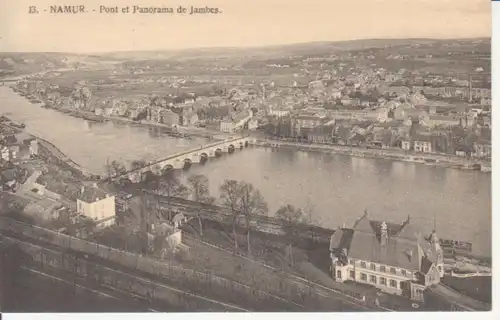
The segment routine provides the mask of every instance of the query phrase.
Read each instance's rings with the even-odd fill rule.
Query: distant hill
[[[332,54],[336,52],[365,50],[378,48],[392,50],[404,49],[409,50],[418,45],[424,46],[441,47],[445,50],[476,50],[480,52],[490,52],[490,39],[485,38],[481,39],[447,40],[425,39],[385,39],[359,40],[336,42],[324,42],[304,43],[263,47],[239,48],[207,48],[176,50],[148,51],[132,51],[86,54],[62,53],[0,53],[0,75],[16,75],[40,72],[45,70],[70,68],[100,68],[128,61],[167,60],[182,61],[199,59],[200,60],[228,59],[233,60],[272,59],[293,56],[318,56]]]
[[[0,53],[0,75],[13,75],[30,74],[52,69],[83,68],[101,66],[108,63],[115,63],[118,61],[110,61],[107,57],[84,54],[62,53]]]
[[[486,42],[489,47],[490,39],[448,40],[424,39],[373,39],[371,40],[357,40],[337,42],[321,42],[303,43],[262,47],[236,48],[232,47],[218,48],[207,48],[159,51],[145,51],[101,53],[100,55],[119,60],[155,60],[172,59],[177,60],[213,58],[221,59],[226,58],[264,57],[271,58],[294,55],[314,55],[344,51],[360,50],[374,48],[396,47],[420,44],[421,45],[431,45],[437,43],[470,42],[478,41]]]

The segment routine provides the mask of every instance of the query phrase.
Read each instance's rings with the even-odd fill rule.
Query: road
[[[108,261],[92,256],[75,253],[80,261],[85,261],[87,265],[98,266],[103,269],[120,276],[124,279],[132,279],[147,286],[154,286],[162,288],[173,293],[176,293],[181,296],[191,297],[195,300],[200,300],[214,305],[213,309],[205,309],[187,310],[192,312],[197,311],[215,311],[226,310],[241,312],[250,311],[246,309],[232,304],[208,298],[200,294],[192,293],[190,288],[185,288],[186,291],[176,288],[174,283],[168,279],[155,276],[136,270],[131,270]],[[31,239],[19,238],[18,236],[4,235],[6,240],[13,241],[22,244],[34,245],[39,247],[43,247],[48,252],[52,252],[56,254],[62,254],[59,247]],[[162,301],[164,300],[150,303],[151,308],[164,311],[162,306],[166,304]],[[187,311],[178,306],[172,311]],[[130,293],[120,292],[123,294],[131,296]],[[58,269],[58,274],[65,272]],[[117,291],[113,288],[107,287],[106,288]],[[86,281],[84,285],[89,285]]]
[[[73,283],[60,277],[28,267],[21,267],[20,277],[16,277],[17,290],[10,292],[11,296],[10,298],[11,304],[5,305],[2,311],[5,312],[109,312],[153,312],[157,310],[150,308],[144,303],[131,297],[125,298],[122,293],[109,293],[101,291],[79,284],[75,288]]]

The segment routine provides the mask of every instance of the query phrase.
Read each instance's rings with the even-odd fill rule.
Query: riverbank
[[[55,145],[48,141],[32,134],[30,134],[38,140],[39,152],[39,156],[43,158],[47,161],[56,163],[58,166],[65,167],[75,174],[79,177],[88,180],[95,180],[100,179],[100,176],[89,171],[85,169],[77,163],[67,156],[59,149]]]
[[[42,108],[51,109],[71,116],[89,121],[102,123],[110,121],[119,124],[128,124],[141,126],[161,129],[166,134],[172,137],[177,138],[189,139],[198,138],[202,138],[214,140],[223,140],[228,136],[222,132],[215,132],[197,128],[181,127],[172,128],[171,126],[146,120],[133,120],[128,118],[115,116],[95,115],[94,113],[70,108],[58,108],[45,104],[41,106]]]
[[[1,123],[2,126],[16,130],[20,133],[24,131],[30,136],[34,138],[38,141],[38,156],[45,160],[50,162],[55,163],[59,166],[64,167],[72,172],[77,176],[84,179],[91,180],[95,180],[99,179],[99,175],[97,175],[85,169],[66,155],[58,148],[52,143],[30,132],[24,126],[21,128],[18,126],[12,126],[13,122],[9,117],[5,116],[3,117],[11,123]]]
[[[394,149],[371,149],[359,147],[355,147],[325,144],[314,144],[306,143],[275,140],[259,139],[256,143],[257,146],[276,149],[290,149],[308,152],[317,152],[346,155],[348,156],[375,159],[381,159],[417,163],[434,166],[465,170],[476,170],[487,171],[491,171],[491,162],[477,159],[469,159],[451,155],[433,154],[429,154],[410,152],[406,152],[402,150]]]

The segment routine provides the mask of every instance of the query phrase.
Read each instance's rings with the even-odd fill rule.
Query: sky
[[[491,6],[489,0],[174,0],[23,0],[0,0],[0,52],[54,51],[59,52],[99,52],[141,50],[162,50],[203,47],[247,47],[321,41],[339,41],[361,39],[400,38],[470,38],[491,36]],[[117,6],[122,7],[135,4],[142,6],[188,7],[218,7],[223,12],[217,15],[119,14],[98,14],[101,5],[112,7]],[[42,10],[57,5],[84,5],[89,12],[84,14],[51,14]],[[28,14],[28,7],[35,3],[40,14]]]

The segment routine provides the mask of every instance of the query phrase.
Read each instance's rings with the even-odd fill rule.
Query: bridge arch
[[[209,156],[206,152],[202,152],[200,155],[200,162],[199,160],[200,164],[204,165],[202,164],[204,164],[208,161],[209,157]]]
[[[123,176],[118,179],[118,183],[123,186],[127,186],[131,184],[132,184],[132,183],[131,179],[127,176]]]
[[[174,166],[171,164],[165,164],[165,165],[161,167],[160,175],[164,175],[168,172],[174,169]]]
[[[192,160],[189,158],[185,158],[187,159],[184,159],[183,169],[185,170],[189,170],[192,165]]]
[[[141,181],[147,183],[153,181],[156,177],[156,175],[149,169],[143,172],[142,171],[141,177]]]
[[[220,148],[216,148],[214,151],[214,156],[217,158],[221,157],[223,153],[223,150]]]

